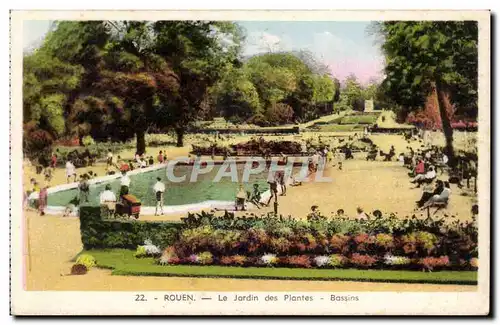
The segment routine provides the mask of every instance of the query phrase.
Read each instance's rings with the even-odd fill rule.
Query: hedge
[[[173,222],[150,222],[135,220],[110,220],[102,219],[100,215],[100,207],[94,207],[82,206],[80,209],[80,223],[81,239],[85,250],[86,249],[120,248],[135,249],[138,245],[142,245],[146,239],[150,239],[156,245],[163,248],[173,244],[178,239],[178,235],[182,224]]]

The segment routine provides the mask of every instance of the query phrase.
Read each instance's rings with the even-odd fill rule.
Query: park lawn
[[[312,126],[307,129],[312,130],[316,132],[345,132],[358,131],[363,130],[363,126],[356,124],[321,124],[313,126]]]
[[[372,124],[376,122],[378,118],[378,115],[371,114],[369,115],[355,115],[347,116],[343,117],[339,123],[340,124]]]
[[[433,272],[386,270],[331,269],[278,268],[264,267],[240,267],[218,266],[171,265],[165,266],[156,264],[154,258],[134,258],[134,251],[122,249],[110,249],[108,250],[92,250],[81,252],[94,256],[98,267],[112,269],[114,275],[163,276],[200,277],[213,277],[296,280],[334,280],[376,282],[417,283],[452,284],[477,285],[477,271],[445,271]]]

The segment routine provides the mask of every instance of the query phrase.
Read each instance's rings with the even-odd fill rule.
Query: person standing
[[[52,171],[53,169],[50,167],[47,168],[46,167],[44,172],[45,182],[48,184],[50,184],[51,181],[53,176]]]
[[[66,171],[67,183],[71,182],[70,181],[71,176],[75,177],[74,178],[74,182],[76,182],[77,175],[76,174],[76,170],[74,165],[71,160],[68,159],[65,166]]]
[[[163,153],[160,149],[159,154],[157,157],[157,159],[160,164],[163,163],[164,159]]]
[[[107,217],[111,217],[116,209],[116,201],[117,201],[115,193],[111,191],[111,185],[107,184],[105,187],[105,191],[102,192],[99,197],[100,201],[101,210],[101,214]]]
[[[120,192],[119,196],[121,197],[128,194],[131,181],[129,177],[127,175],[126,171],[122,171],[122,176],[120,182],[121,185]]]
[[[258,207],[260,209],[261,194],[259,188],[259,184],[255,183],[253,186],[253,191],[248,201]]]
[[[51,160],[51,164],[50,168],[51,166],[54,170],[56,168],[57,164],[57,155],[54,153],[52,153]]]
[[[313,155],[312,158],[312,162],[314,170],[315,173],[318,169],[319,162],[320,156],[317,150]]]
[[[163,208],[164,195],[165,189],[165,184],[162,182],[160,177],[157,177],[157,181],[153,187],[153,191],[155,192],[156,200],[155,216],[159,214],[158,213],[159,207],[161,211],[161,215],[165,214],[164,213]]]
[[[113,154],[111,150],[112,149],[108,149],[107,160],[107,165],[108,167],[113,165]]]
[[[45,214],[45,210],[47,206],[48,191],[48,187],[47,186],[43,186],[39,193],[38,205],[38,209],[41,216],[44,216]]]
[[[332,151],[331,150],[327,150],[326,157],[327,157],[327,161],[328,163],[332,163],[334,156]]]
[[[285,171],[280,171],[276,173],[277,177],[277,182],[279,183],[281,190],[281,196],[285,196],[286,194],[286,184],[285,175]]]
[[[275,200],[277,200],[277,191],[278,193],[277,186],[276,177],[275,173],[270,171],[269,174],[268,179],[267,181],[270,187],[270,196],[266,205],[268,207],[271,200],[274,196]]]
[[[89,198],[90,186],[88,182],[88,176],[89,175],[85,174],[81,176],[81,178],[80,182],[78,186],[80,193],[80,204],[89,202]]]

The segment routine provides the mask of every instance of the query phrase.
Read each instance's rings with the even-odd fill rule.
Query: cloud
[[[245,55],[254,55],[260,53],[270,52],[285,51],[290,50],[291,48],[289,40],[289,37],[281,37],[277,35],[269,33],[265,31],[256,31],[248,34],[246,42],[245,51]]]
[[[317,55],[326,59],[335,56],[348,56],[352,57],[356,55],[361,52],[358,44],[349,39],[338,36],[328,31],[313,34],[313,38],[312,51],[316,53]]]

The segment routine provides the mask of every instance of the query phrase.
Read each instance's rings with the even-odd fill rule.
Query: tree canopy
[[[378,24],[379,33],[383,36],[382,49],[386,55],[385,79],[383,83],[383,87],[387,95],[396,103],[404,107],[406,114],[422,108],[428,96],[435,92],[438,100],[438,110],[441,118],[442,128],[446,138],[446,147],[449,154],[453,156],[453,131],[450,121],[455,113],[473,117],[477,116],[477,62],[478,58],[477,49],[477,41],[478,35],[477,22],[469,21],[425,21],[421,22],[407,21],[401,21],[395,22],[389,21]],[[446,107],[447,97],[451,98],[451,103],[455,106],[451,111]]]
[[[196,118],[208,91],[239,58],[240,44],[243,36],[237,26],[229,22],[169,21],[146,22],[136,21],[70,21],[58,23],[57,28],[48,34],[41,47],[24,58],[24,109],[25,122],[31,126],[26,130],[30,132],[36,129],[43,130],[46,137],[55,139],[64,135],[77,135],[81,138],[89,133],[96,138],[105,140],[109,137],[123,141],[136,135],[139,153],[145,151],[144,136],[149,127],[169,127],[177,133],[179,146],[186,128]]]
[[[311,119],[328,112],[324,110],[324,105],[333,102],[337,89],[334,81],[329,74],[321,73],[321,66],[309,55],[303,54],[306,52],[282,52],[280,53],[268,53],[254,56],[250,58],[239,68],[234,68],[214,87],[213,100],[217,108],[213,114],[240,120],[244,120],[262,125],[271,125],[287,123],[297,120]]]

